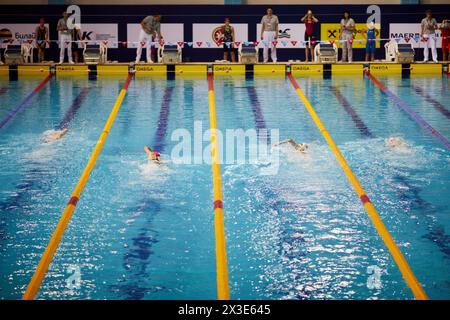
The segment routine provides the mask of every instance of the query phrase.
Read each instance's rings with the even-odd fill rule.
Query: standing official
[[[429,58],[429,48],[431,48],[433,61],[436,63],[438,62],[437,57],[436,40],[436,36],[435,32],[438,27],[436,19],[432,17],[432,13],[430,9],[426,11],[426,16],[421,22],[421,36],[424,43],[424,62],[428,62]]]
[[[344,16],[340,23],[341,27],[340,33],[341,31],[342,51],[342,62],[347,62],[347,61],[351,63],[353,60],[353,53],[352,49],[353,37],[353,33],[355,29],[355,21],[351,17],[349,11],[345,11]]]
[[[67,22],[69,15],[67,12],[63,12],[63,18],[61,18],[58,22],[57,26],[57,30],[59,34],[60,48],[60,59],[59,63],[61,64],[64,62],[65,50],[66,48],[67,50],[68,60],[70,64],[74,63],[72,59],[72,44],[71,31],[68,26]]]
[[[151,47],[150,43],[152,40],[157,41],[162,41],[160,21],[162,15],[156,14],[154,15],[145,17],[141,22],[141,28],[139,36],[139,41],[137,49],[137,54],[135,63],[139,63],[141,58],[142,49],[145,45],[146,51],[146,55],[147,63],[153,63],[151,56]]]
[[[272,8],[268,8],[266,12],[268,13],[262,17],[261,24],[261,39],[264,43],[263,55],[264,59],[264,63],[267,63],[269,59],[269,47],[271,50],[271,54],[272,62],[277,62],[276,47],[273,42],[277,41],[278,37],[278,27],[279,21],[277,16],[273,14]]]

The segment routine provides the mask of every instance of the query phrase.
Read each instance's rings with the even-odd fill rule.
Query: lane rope
[[[347,113],[351,118],[355,125],[358,129],[365,137],[369,138],[373,138],[374,136],[370,130],[365,124],[363,121],[354,109],[351,104],[342,94],[339,89],[335,86],[330,86],[331,91],[334,93],[337,99],[341,105]]]
[[[425,300],[429,299],[414,274],[402,253],[391,236],[375,208],[345,159],[318,116],[307,98],[292,75],[289,72],[288,77],[297,94],[312,118],[314,122],[323,136],[354,189],[358,195],[377,231],[390,252],[400,271],[406,282],[410,288],[415,298],[419,300]]]
[[[10,112],[0,123],[0,129],[4,127],[7,124],[25,107],[31,100],[51,79],[54,75],[54,73],[51,73],[45,77],[43,81],[36,86],[33,90],[25,99],[21,101],[19,105]]]
[[[436,100],[424,91],[423,89],[418,86],[414,86],[414,88],[415,92],[421,96],[429,103],[438,111],[442,114],[449,119],[450,119],[450,111],[443,106],[440,102]]]
[[[66,112],[63,119],[60,122],[57,127],[57,129],[61,130],[67,128],[72,120],[73,120],[77,112],[80,108],[85,100],[87,96],[90,91],[89,87],[85,88],[83,88],[79,94],[75,99],[68,110]]]
[[[215,236],[216,246],[216,266],[217,288],[218,300],[230,300],[229,289],[228,268],[227,264],[226,243],[224,225],[223,202],[223,198],[221,182],[220,163],[217,129],[216,112],[214,88],[213,77],[212,73],[208,73],[208,88],[209,108],[210,118],[211,140],[212,171],[213,175],[214,217]]]
[[[378,87],[389,97],[394,101],[396,105],[402,109],[414,120],[425,129],[431,133],[439,142],[449,150],[450,150],[450,142],[441,134],[435,129],[431,125],[415,112],[402,100],[392,92],[385,86],[375,77],[366,70],[364,72],[367,77]]]
[[[132,78],[133,74],[130,73],[127,78],[113,107],[111,112],[89,160],[71,196],[54,232],[44,252],[32,278],[29,283],[27,288],[23,296],[23,300],[30,300],[34,299],[38,291],[62,237],[79,200],[81,194],[87,182],[99,156],[120,108]]]

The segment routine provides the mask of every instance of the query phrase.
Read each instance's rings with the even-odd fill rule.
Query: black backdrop
[[[162,22],[171,23],[184,23],[184,41],[192,41],[192,23],[214,23],[222,21],[224,17],[231,17],[233,23],[249,23],[249,42],[256,39],[256,28],[251,26],[258,24],[267,6],[251,5],[171,5],[163,6],[141,5],[123,5],[109,6],[91,5],[89,6],[81,6],[81,23],[118,23],[118,33],[119,41],[127,41],[126,28],[127,23],[139,23],[144,16],[158,12],[163,15]],[[349,10],[356,22],[365,22],[368,16],[366,12],[368,5],[314,5],[310,6],[300,5],[281,5],[279,6],[272,6],[274,13],[279,16],[281,23],[298,23],[301,16],[303,16],[307,9],[312,9],[320,21],[324,23],[338,23],[344,10]],[[445,18],[450,19],[450,0],[448,5],[380,5],[381,11],[381,38],[389,38],[389,23],[419,23],[423,17],[426,9],[432,9],[438,22]],[[43,16],[50,25],[50,39],[57,39],[56,23],[67,6],[53,5],[34,5],[24,6],[0,5],[0,23],[38,23],[39,17]],[[186,47],[183,52],[183,60],[188,61],[213,61],[221,58],[221,49],[195,49]],[[109,60],[133,61],[135,57],[135,49],[128,49],[120,45],[118,49],[109,49]],[[278,49],[278,61],[286,61],[290,59],[304,59],[304,49]],[[57,60],[58,54],[57,44],[53,43],[47,55],[52,60]],[[364,49],[354,49],[354,60],[362,60],[364,55]],[[384,49],[377,49],[377,58],[384,58]],[[422,50],[417,50],[417,59],[423,58]],[[316,32],[320,32],[319,26]],[[441,54],[439,49],[439,58]]]

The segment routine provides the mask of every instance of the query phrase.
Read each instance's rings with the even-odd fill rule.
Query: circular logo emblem
[[[219,26],[215,28],[212,33],[212,39],[214,43],[219,46],[223,41],[224,39],[223,29],[222,26]]]
[[[6,42],[12,39],[13,39],[13,37],[12,32],[8,29],[5,28],[0,30],[0,42]]]

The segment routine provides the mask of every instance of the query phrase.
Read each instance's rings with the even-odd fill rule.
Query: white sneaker
[[[74,64],[74,62],[73,61],[69,61],[69,64]]]
[[[434,63],[438,63],[438,60],[433,60]]]
[[[135,64],[139,64],[140,62],[140,60],[135,60]]]
[[[423,60],[423,63],[426,63],[430,60]]]
[[[154,62],[151,60],[147,60],[148,65],[149,64],[152,64]]]

